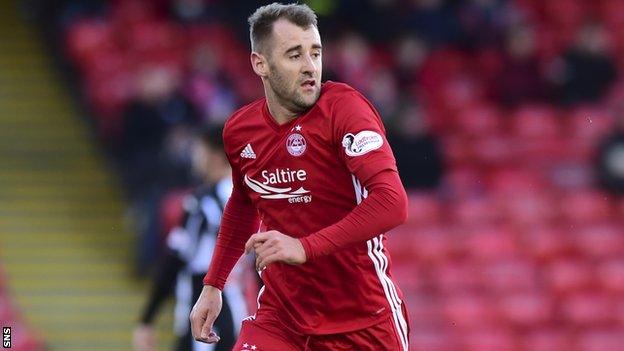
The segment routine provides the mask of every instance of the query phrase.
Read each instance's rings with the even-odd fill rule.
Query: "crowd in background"
[[[568,282],[536,278],[518,289],[531,291],[518,302],[527,312],[510,308],[501,312],[513,327],[485,332],[497,350],[505,350],[502,335],[534,332],[529,325],[536,322],[535,338],[523,338],[529,350],[556,350],[579,324],[604,328],[588,337],[587,345],[607,346],[624,332],[612,329],[616,312],[582,310],[588,306],[622,295],[624,286],[603,288],[596,280],[584,286],[568,268],[601,269],[619,279],[610,261],[624,245],[620,229],[624,203],[614,195],[624,193],[624,83],[620,77],[624,55],[624,2],[616,0],[453,0],[341,0],[305,0],[318,13],[323,45],[323,80],[338,80],[352,85],[372,101],[383,117],[403,181],[410,193],[410,224],[396,233],[398,270],[418,319],[416,341],[426,346],[455,340],[443,326],[424,325],[444,313],[466,323],[491,323],[486,295],[495,292],[504,297],[514,297],[500,286],[520,284],[501,276],[524,277],[551,271],[568,277]],[[168,227],[177,190],[191,187],[196,181],[190,171],[189,147],[193,129],[205,124],[221,124],[235,109],[263,95],[261,83],[250,68],[246,17],[266,1],[180,0],[79,1],[67,0],[53,5],[58,48],[71,67],[103,147],[108,150],[127,191],[136,230],[141,236],[138,265],[145,269],[152,263]],[[471,270],[486,262],[494,270],[486,281],[478,281]],[[400,268],[402,253],[406,262],[417,260],[418,267]],[[571,289],[561,302],[552,302],[552,295]],[[454,245],[452,238],[458,231],[466,242]],[[469,297],[453,299],[457,291],[470,291]],[[443,272],[438,276],[417,273],[427,270]],[[501,284],[486,293],[487,284]],[[469,315],[465,320],[452,313]],[[538,243],[527,243],[528,236]]]
[[[477,109],[475,120],[487,112],[509,120],[516,110],[529,105],[566,112],[580,104],[595,104],[603,100],[617,82],[623,19],[617,13],[617,1],[588,2],[571,0],[541,1],[472,0],[468,1],[421,0],[407,1],[319,1],[309,1],[318,13],[324,42],[324,80],[341,80],[362,91],[375,105],[384,119],[396,154],[404,183],[409,189],[434,189],[440,185],[444,166],[441,136],[450,135],[445,144],[452,144],[461,127],[457,121],[460,110]],[[163,198],[169,191],[193,185],[189,155],[191,129],[203,124],[222,123],[236,108],[262,96],[261,83],[249,68],[246,16],[267,1],[208,1],[204,0],[152,1],[87,1],[73,0],[56,8],[61,48],[77,72],[101,139],[112,155],[133,206],[132,218],[145,238],[143,247],[145,264],[153,260],[158,244],[155,240],[163,231],[158,220]],[[618,109],[616,96],[613,109]]]

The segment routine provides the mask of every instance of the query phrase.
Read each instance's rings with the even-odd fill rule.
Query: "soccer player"
[[[152,351],[157,349],[156,340],[156,331],[153,324],[158,311],[168,296],[175,291],[176,303],[174,325],[174,331],[177,337],[173,350],[180,351],[230,351],[235,343],[241,321],[248,314],[243,293],[242,279],[231,280],[224,290],[223,311],[213,325],[223,338],[219,344],[213,345],[203,343],[193,340],[188,315],[194,302],[199,296],[203,288],[203,282],[213,250],[223,210],[232,190],[231,171],[224,153],[221,135],[222,128],[215,126],[202,128],[194,140],[192,154],[192,168],[201,183],[192,194],[187,195],[183,202],[184,215],[180,225],[172,229],[167,238],[165,255],[155,274],[149,298],[141,315],[140,324],[134,329],[133,342],[135,351]],[[246,267],[238,266],[235,274],[240,278]]]
[[[265,284],[259,295],[257,313],[244,321],[234,350],[272,351],[331,350],[408,350],[409,329],[402,294],[390,275],[390,259],[385,246],[385,232],[404,222],[407,215],[407,197],[399,176],[380,116],[368,100],[348,85],[329,81],[321,84],[322,46],[315,13],[305,5],[274,3],[257,9],[249,18],[252,51],[250,56],[253,69],[263,82],[265,97],[238,110],[227,121],[223,134],[226,153],[232,167],[234,190],[226,206],[211,264],[203,282],[205,286],[191,313],[192,333],[197,340],[213,343],[220,339],[211,327],[221,308],[221,291],[231,269],[244,252],[255,253],[257,267]]]

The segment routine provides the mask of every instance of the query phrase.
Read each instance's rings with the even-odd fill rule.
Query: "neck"
[[[273,119],[280,125],[284,124],[298,117],[299,113],[288,109],[276,94],[265,84],[264,89],[268,107],[270,113]]]

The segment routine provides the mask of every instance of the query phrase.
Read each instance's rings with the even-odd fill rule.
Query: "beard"
[[[294,112],[303,112],[314,106],[320,95],[320,83],[316,84],[314,94],[312,98],[306,98],[298,89],[299,85],[295,85],[290,89],[288,80],[279,71],[274,65],[270,64],[271,72],[267,77],[273,91],[277,97],[282,103],[285,106],[290,110]],[[306,79],[310,79],[314,77],[306,77]]]

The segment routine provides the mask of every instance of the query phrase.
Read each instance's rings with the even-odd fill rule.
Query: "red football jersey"
[[[261,231],[276,230],[293,237],[304,237],[341,220],[368,194],[360,183],[384,170],[396,170],[395,160],[386,138],[382,121],[373,106],[357,91],[345,84],[326,81],[322,86],[320,97],[317,102],[308,112],[285,124],[279,126],[270,115],[265,98],[239,109],[227,122],[223,133],[226,152],[232,166],[235,188],[244,191],[255,207],[261,220]],[[338,333],[365,328],[381,321],[392,313],[397,329],[406,330],[406,322],[401,312],[402,294],[390,275],[391,260],[385,248],[385,236],[381,232],[377,237],[357,245],[309,261],[301,265],[272,263],[260,274],[265,284],[260,295],[256,319],[278,317],[298,332],[305,334],[323,334]]]

